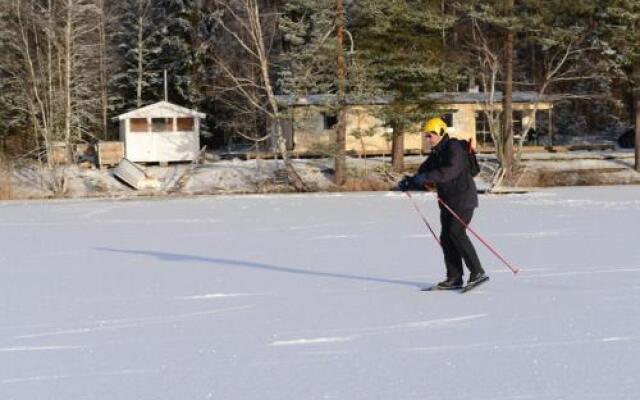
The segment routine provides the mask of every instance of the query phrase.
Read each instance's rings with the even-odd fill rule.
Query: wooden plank
[[[156,178],[149,177],[141,167],[130,161],[125,158],[123,158],[113,171],[114,176],[118,178],[135,189],[158,189],[160,186],[159,182]]]
[[[98,163],[100,167],[104,165],[115,165],[119,163],[124,157],[124,143],[119,141],[100,141],[97,145]]]
[[[54,142],[49,146],[49,150],[47,155],[49,159],[53,164],[58,165],[64,165],[70,163],[70,155],[66,143],[62,142]]]

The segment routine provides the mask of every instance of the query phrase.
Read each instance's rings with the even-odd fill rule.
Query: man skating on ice
[[[398,188],[403,191],[414,189],[423,190],[427,187],[435,184],[440,200],[446,204],[468,225],[478,204],[477,190],[471,173],[466,146],[466,142],[451,138],[446,133],[446,124],[441,118],[433,118],[426,122],[422,130],[431,146],[432,152],[418,170],[414,176],[407,176],[398,184]],[[481,265],[480,261],[473,245],[466,233],[466,229],[444,205],[439,202],[441,227],[440,241],[444,255],[447,275],[447,279],[437,284],[437,289],[458,289],[463,287],[463,260],[470,273],[467,285],[473,285],[489,279]]]

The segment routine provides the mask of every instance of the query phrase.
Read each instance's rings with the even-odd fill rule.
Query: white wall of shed
[[[131,132],[129,120],[127,118],[124,130],[125,157],[133,162],[161,162],[184,161],[192,161],[196,159],[200,148],[199,119],[194,117],[194,127],[193,131],[155,132]],[[176,119],[173,117],[173,126],[176,130]],[[152,126],[150,120],[148,125]],[[121,136],[122,134],[122,123],[121,125]]]

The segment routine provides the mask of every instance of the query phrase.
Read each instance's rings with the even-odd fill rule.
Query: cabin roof
[[[206,114],[165,101],[161,101],[117,116],[116,119],[121,120],[136,118],[161,118],[190,117],[205,119]]]
[[[485,92],[437,92],[424,95],[426,99],[437,104],[472,104],[481,103],[489,101],[489,94]],[[336,103],[336,94],[315,94],[306,96],[282,95],[276,96],[277,100],[280,105],[287,106],[323,105],[331,105]],[[527,103],[542,102],[549,103],[553,102],[553,97],[546,95],[540,95],[536,92],[532,91],[515,91],[513,94],[513,102],[527,104]],[[386,96],[346,96],[346,102],[350,105],[382,105],[389,104],[393,98]],[[493,102],[498,103],[502,101],[502,92],[497,91]]]

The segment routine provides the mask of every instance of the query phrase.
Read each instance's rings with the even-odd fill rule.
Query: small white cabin
[[[124,142],[125,152],[125,157],[132,162],[157,162],[192,161],[197,158],[200,146],[200,120],[206,118],[205,114],[164,101],[161,101],[118,116],[120,127],[120,140]]]

